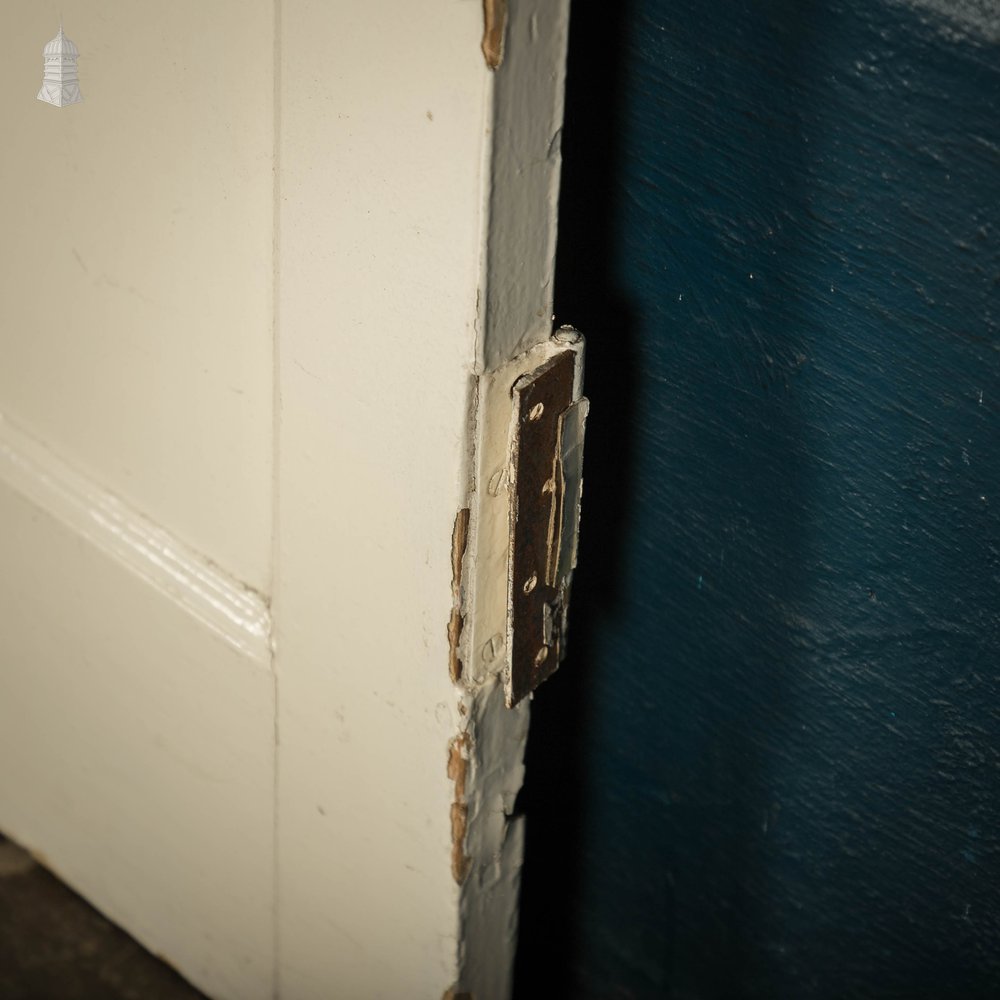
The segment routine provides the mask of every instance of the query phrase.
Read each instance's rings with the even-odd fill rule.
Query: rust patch
[[[475,999],[472,993],[463,991],[457,993],[455,987],[450,987],[443,995],[442,1000],[475,1000]]]
[[[495,70],[502,64],[504,53],[504,40],[507,18],[507,0],[484,0],[484,33],[481,46],[487,65],[491,70]]]
[[[449,643],[449,673],[452,681],[457,683],[462,678],[463,666],[460,656],[460,641],[465,618],[461,611],[461,582],[464,556],[468,540],[468,532],[470,516],[470,508],[464,508],[458,512],[453,530],[452,545],[452,565],[453,573],[452,586],[453,606],[447,630]]]
[[[471,867],[471,858],[465,854],[465,841],[468,819],[468,805],[466,801],[466,784],[472,741],[469,733],[463,732],[450,741],[447,776],[455,782],[455,798],[450,810],[452,835],[452,874],[457,884],[462,884],[467,876]]]

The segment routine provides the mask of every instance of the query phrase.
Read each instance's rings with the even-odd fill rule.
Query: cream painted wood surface
[[[126,4],[113,0],[6,0],[0,50],[0,111],[4,140],[0,202],[3,236],[0,242],[0,408],[112,491],[252,586],[266,592],[270,578],[272,422],[272,303],[273,13],[271,0],[135,0]],[[35,101],[42,70],[41,48],[58,30],[60,11],[68,34],[80,49],[82,103],[61,109]]]
[[[452,530],[459,509],[475,507],[478,378],[548,336],[567,14],[566,0],[510,0],[504,65],[491,73],[479,48],[484,19],[480,2],[374,0],[178,3],[63,0],[65,31],[78,46],[82,104],[60,109],[36,101],[43,45],[57,30],[59,9],[19,0],[0,46],[0,127],[14,140],[0,170],[0,596],[0,828],[42,855],[52,868],[214,998],[440,997],[451,987],[487,999],[509,995],[522,834],[510,815],[519,782],[529,706],[507,711],[496,679],[470,673],[453,684],[447,627],[453,611]],[[467,616],[479,559],[474,547],[464,554],[460,609]]]

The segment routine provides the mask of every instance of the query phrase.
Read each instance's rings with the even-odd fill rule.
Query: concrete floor
[[[0,836],[0,999],[5,1000],[205,1000],[204,996],[183,980],[175,971],[155,958],[127,934],[113,924],[11,842]]]

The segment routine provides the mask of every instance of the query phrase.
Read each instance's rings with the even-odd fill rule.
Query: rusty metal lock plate
[[[572,467],[578,453],[587,401],[573,399],[576,358],[572,352],[563,352],[516,382],[512,391],[514,405],[511,450],[512,502],[510,512],[511,553],[508,579],[510,670],[507,688],[508,704],[516,704],[556,670],[562,656],[569,581],[574,561],[579,496],[578,475]],[[563,461],[564,443],[570,447],[570,462]]]

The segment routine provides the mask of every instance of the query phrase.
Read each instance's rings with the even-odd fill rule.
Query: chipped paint
[[[492,109],[486,125],[494,148],[486,184],[489,219],[486,252],[481,258],[477,365],[480,371],[492,371],[550,337],[560,162],[560,143],[552,140],[562,125],[564,68],[569,24],[568,0],[522,0],[508,4],[502,54],[503,71],[491,75]]]
[[[487,65],[491,70],[497,70],[502,63],[504,55],[504,46],[507,18],[507,0],[484,0],[484,31],[481,46]]]
[[[514,814],[514,804],[524,776],[523,758],[528,728],[530,699],[511,709],[506,708],[503,682],[494,676],[467,696],[468,718],[467,740],[450,757],[456,776],[456,800],[463,808],[454,810],[453,817],[461,821],[464,844],[452,857],[461,858],[464,869],[460,908],[460,986],[478,996],[502,999],[511,995],[511,963],[517,942],[518,902],[524,842],[524,819]],[[461,758],[463,750],[468,752],[468,762]],[[460,775],[465,784],[459,796]]]
[[[518,900],[524,843],[524,822],[512,813],[524,775],[523,761],[529,720],[529,699],[508,710],[501,671],[506,660],[506,639],[510,494],[508,442],[512,380],[560,349],[551,342],[552,286],[559,176],[559,144],[551,141],[562,123],[562,99],[569,7],[567,0],[485,0],[483,54],[490,70],[505,64],[504,72],[488,77],[492,106],[484,132],[494,151],[484,189],[488,223],[475,308],[474,390],[469,416],[469,518],[453,539],[453,593],[450,638],[452,676],[460,675],[457,732],[448,747],[449,773],[455,789],[451,807],[453,876],[459,884],[459,973],[446,997],[463,1000],[475,997],[503,1000],[511,995],[518,920]],[[461,530],[468,531],[467,552],[459,567]]]
[[[452,589],[453,605],[447,631],[449,643],[449,674],[452,681],[457,683],[462,678],[463,668],[460,650],[461,637],[465,619],[462,609],[462,578],[464,557],[467,546],[470,516],[470,508],[462,508],[456,516],[452,538]]]
[[[447,773],[449,778],[454,782],[454,800],[451,806],[452,865],[452,874],[456,882],[461,885],[465,881],[471,866],[471,858],[466,854],[465,845],[468,817],[468,805],[466,799],[466,789],[472,743],[472,738],[468,732],[464,732],[452,739],[449,749]]]

